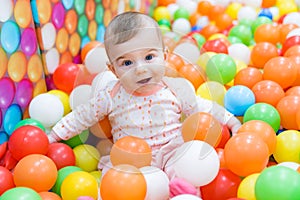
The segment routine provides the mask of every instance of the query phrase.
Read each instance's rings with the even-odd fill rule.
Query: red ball
[[[75,155],[72,148],[66,144],[62,143],[53,143],[49,145],[49,149],[47,155],[47,156],[53,160],[58,170],[64,167],[69,166],[74,166],[76,161],[75,159]]]
[[[78,65],[73,63],[66,63],[58,66],[56,70],[54,71],[53,76],[53,81],[56,87],[61,90],[67,93],[69,93],[73,90],[76,79],[80,69]]]
[[[7,169],[4,167],[0,166],[0,196],[6,191],[11,188],[15,187],[15,186],[12,173]]]
[[[46,155],[48,151],[49,141],[47,136],[45,132],[41,129],[35,126],[30,125],[26,125],[18,128],[13,132],[9,139],[8,144],[8,148],[12,155],[16,160],[19,160],[24,157],[30,154],[41,154]]]
[[[217,147],[215,148],[224,148],[227,142],[231,137],[231,134],[229,128],[225,125],[223,125],[222,128],[222,135],[221,140]]]
[[[0,144],[0,159],[4,156],[7,150],[7,142],[2,143],[4,144]]]
[[[232,198],[237,196],[237,191],[241,181],[241,178],[237,175],[232,172],[228,169],[222,168],[224,169],[221,169],[216,177],[213,181],[206,185],[201,187],[200,189],[201,189],[202,198],[208,200],[217,200],[215,199],[222,200],[227,200],[228,198]]]
[[[201,49],[202,54],[203,53],[208,52],[223,53],[228,54],[228,49],[226,44],[219,39],[215,39],[213,40],[209,40],[204,43]]]
[[[283,56],[287,50],[291,47],[295,45],[299,45],[300,43],[300,36],[298,35],[294,35],[296,36],[292,36],[288,38],[287,38],[283,44],[281,53],[282,53]]]

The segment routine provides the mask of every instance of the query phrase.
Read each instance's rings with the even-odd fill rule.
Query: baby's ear
[[[168,58],[169,50],[166,46],[164,49],[164,60],[166,61]]]
[[[113,66],[110,62],[106,62],[106,64],[109,70],[111,70],[115,75],[115,70]]]

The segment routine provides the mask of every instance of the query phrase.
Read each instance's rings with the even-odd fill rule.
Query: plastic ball
[[[69,99],[69,104],[71,109],[74,110],[75,110],[76,107],[82,104],[87,104],[91,96],[92,90],[92,89],[91,85],[85,84],[83,85],[76,86],[72,91],[71,91]]]
[[[18,187],[22,186],[31,188],[38,192],[46,191],[50,190],[55,183],[57,176],[57,169],[54,162],[49,158],[46,156],[39,154],[31,154],[21,159],[17,164],[14,169],[14,182],[17,187]]]
[[[37,120],[31,118],[28,118],[24,119],[18,122],[16,125],[14,130],[15,130],[20,127],[23,126],[28,125],[35,126],[43,130],[44,131],[46,130],[44,126]]]
[[[195,186],[202,186],[207,184],[211,182],[217,175],[220,167],[220,163],[218,155],[213,147],[207,143],[202,141],[196,140],[186,142],[182,145],[176,149],[175,155],[168,161],[167,166],[168,163],[174,167],[176,177],[184,179]]]
[[[67,145],[68,144],[60,143],[53,143],[49,145],[49,150],[48,148],[47,156],[53,160],[58,170],[62,168],[67,166],[71,166],[75,165],[75,155],[72,148]]]
[[[189,21],[187,19],[183,18],[179,18],[175,20],[172,24],[172,29],[174,32],[179,34],[180,35],[184,35],[190,32],[191,30],[191,25]]]
[[[256,103],[248,108],[245,113],[243,119],[243,123],[244,123],[251,120],[261,120],[269,124],[274,130],[276,133],[279,129],[280,125],[280,116],[278,112],[275,107],[269,104],[265,103]]]
[[[52,192],[49,192],[45,191],[43,192],[39,192],[40,197],[41,195],[42,200],[62,200],[61,197],[56,194]]]
[[[288,88],[288,87],[292,86],[292,85],[296,79],[297,75],[297,68],[294,63],[289,58],[283,57],[274,57],[267,61],[264,66],[263,71],[264,69],[263,75],[263,79],[267,80],[271,80],[276,82],[284,89]]]
[[[239,43],[235,44],[231,44],[228,48],[228,55],[235,59],[243,61],[245,64],[249,64],[250,60],[250,56],[251,52],[249,48],[245,44]]]
[[[216,177],[213,181],[206,185],[200,188],[201,192],[201,197],[204,199],[211,199],[226,200],[231,197],[236,197],[237,192],[239,185],[241,182],[241,178],[237,175],[232,172],[228,169],[220,169]]]
[[[295,86],[293,87],[292,87],[285,91],[285,95],[287,96],[291,95],[292,96],[300,96],[300,86]]]
[[[268,147],[264,141],[260,137],[250,134],[244,133],[242,134],[238,134],[229,139],[224,149],[224,154],[226,162],[227,167],[234,173],[240,176],[247,176],[251,174],[261,172],[267,165],[269,157],[269,151]]]
[[[196,91],[196,94],[201,97],[207,99],[217,102],[218,104],[223,106],[224,104],[224,97],[226,93],[226,89],[224,85],[218,82],[214,81],[206,81],[200,85]]]
[[[133,200],[131,199],[140,200],[144,200],[146,196],[147,192],[147,183],[144,176],[139,169],[131,165],[122,164],[124,165],[119,165],[115,166],[107,171],[103,177],[100,186],[100,192],[102,200],[112,200],[110,199],[119,200]]]
[[[51,189],[51,191],[52,191],[60,196],[61,196],[61,185],[63,181],[64,181],[67,176],[74,172],[81,171],[82,171],[82,169],[78,167],[74,166],[66,166],[68,167],[64,167],[58,170],[57,178],[55,182],[55,183]]]
[[[236,76],[234,78],[234,85],[243,85],[251,89],[257,82],[262,81],[263,77],[262,73],[259,69],[252,67],[246,67],[237,72]]]
[[[13,181],[13,176],[12,172],[10,172],[7,168],[0,166],[0,195],[1,195],[8,190],[15,187],[14,180]]]
[[[180,194],[182,195],[178,195],[170,199],[173,200],[202,200],[202,199],[196,196],[188,194]]]
[[[300,192],[298,188],[298,187],[300,183],[300,177],[299,173],[293,170],[283,166],[271,166],[262,171],[260,175],[258,177],[255,184],[255,195],[256,199],[273,200],[278,199],[287,199],[291,197],[298,197],[300,196]]]
[[[99,138],[106,139],[110,139],[112,138],[112,134],[111,132],[112,128],[109,120],[107,116],[94,125],[89,129],[92,134]]]
[[[225,84],[230,82],[234,77],[236,73],[236,65],[232,57],[228,56],[230,55],[220,53],[213,56],[211,58],[207,63],[206,70],[207,76],[209,80],[214,81],[220,82],[221,84]]]
[[[195,89],[196,90],[201,84],[205,82],[206,78],[205,73],[202,68],[195,64],[186,64],[180,68],[178,72],[179,74],[180,75],[185,78],[191,82]]]
[[[46,128],[51,127],[54,125],[63,117],[64,109],[62,102],[54,95],[46,93],[45,93],[37,95],[33,98],[29,105],[29,113],[30,117],[41,122]]]
[[[220,142],[222,137],[222,129],[221,125],[211,114],[202,112],[198,112],[191,115],[185,119],[182,125],[182,136],[185,142],[187,142],[193,140],[198,140],[203,141],[207,143],[212,146],[216,147]]]
[[[237,25],[233,27],[232,27],[229,32],[228,36],[234,36],[240,38],[243,43],[244,44],[248,46],[249,45],[251,40],[253,36],[252,37],[252,32],[250,28],[251,27],[248,27],[244,25]]]
[[[138,168],[151,165],[152,157],[152,151],[150,147],[146,141],[144,139],[132,136],[126,136],[118,140],[113,144],[110,154],[111,163],[115,166],[117,165],[124,164],[132,165]]]
[[[67,93],[68,95],[73,89],[75,84],[76,78],[80,69],[79,66],[73,63],[64,63],[66,64],[62,64],[57,67],[53,74],[53,80],[55,85],[58,89],[63,91]]]
[[[255,97],[253,92],[248,87],[240,85],[237,85],[230,88],[229,88],[225,95],[224,100],[224,106],[228,111],[237,116],[243,116],[245,112],[249,107],[255,103]]]
[[[269,155],[271,155],[275,152],[277,140],[276,138],[276,134],[272,127],[267,123],[263,121],[259,120],[251,120],[242,124],[238,131],[238,133],[250,133],[253,135],[259,136],[267,145],[269,150]]]
[[[266,103],[267,103],[275,107],[277,104],[285,95],[283,88],[277,83],[273,81],[269,80],[264,80],[257,82],[252,88],[252,90],[255,96],[256,102],[257,103],[261,103],[259,102]]]
[[[296,36],[292,36],[288,38],[287,37],[282,46],[282,47],[281,51],[283,55],[284,55],[287,50],[291,47],[297,45],[299,45],[300,43],[300,35],[294,35]]]
[[[281,119],[281,123],[282,127],[286,129],[299,130],[300,128],[297,123],[297,113],[300,109],[300,96],[294,96],[291,95],[283,97],[277,104],[276,107],[280,115]]]
[[[140,169],[141,173],[143,174],[146,181],[147,187],[147,191],[146,195],[145,200],[151,200],[164,199],[168,199],[169,197],[169,179],[167,175],[161,169],[151,166],[146,166],[141,168]]]
[[[252,200],[256,200],[255,195],[255,184],[257,179],[260,174],[261,173],[255,173],[248,176],[243,179],[238,187],[237,196],[238,197],[244,199]]]
[[[105,156],[110,154],[111,149],[113,145],[113,142],[109,139],[99,139],[101,140],[97,143],[96,147],[99,152],[101,156]]]
[[[174,20],[181,18],[185,18],[185,19],[189,20],[190,16],[189,11],[184,7],[179,7],[174,13]]]
[[[16,187],[6,191],[1,197],[1,200],[36,200],[43,200],[39,194],[34,190],[30,188],[26,187]]]
[[[74,200],[81,196],[89,196],[93,198],[93,199],[97,199],[98,193],[98,184],[95,178],[87,172],[83,171],[77,171],[68,175],[63,181],[61,185],[61,195],[62,199],[74,199]]]
[[[100,157],[101,156],[98,151],[94,146],[87,144],[83,144],[76,146],[73,150],[75,155],[76,165],[85,171],[90,172],[96,170],[97,168]]]
[[[69,95],[66,93],[60,90],[57,90],[53,89],[55,90],[51,90],[47,93],[54,95],[58,97],[62,103],[64,108],[64,112],[63,116],[64,115],[68,114],[71,110],[69,102]]]
[[[89,130],[84,130],[83,132],[78,135],[67,140],[61,141],[61,142],[66,144],[72,148],[73,148],[79,145],[84,144],[87,140],[89,136]]]
[[[200,51],[196,43],[190,39],[184,39],[180,41],[179,42],[175,47],[172,52],[180,56],[184,59],[185,59],[186,63],[191,64],[191,65],[196,62],[200,54]]]
[[[28,155],[33,154],[41,154],[46,155],[48,150],[49,145],[49,141],[47,136],[46,133],[39,128],[34,126],[29,125],[25,125],[15,130],[10,137],[8,143],[8,148],[12,155],[16,160],[19,160]]]
[[[278,163],[290,161],[290,162],[294,162],[299,163],[300,161],[299,155],[300,149],[300,145],[299,147],[300,141],[300,132],[296,130],[286,130],[277,135],[277,143],[275,153],[274,151],[273,155],[275,159]]]
[[[153,16],[156,21],[158,21],[162,19],[170,20],[171,18],[171,16],[169,10],[168,11],[167,7],[163,6],[158,6],[160,7],[156,7],[154,10]]]
[[[220,40],[218,39],[214,39],[216,40],[207,40],[202,46],[201,51],[202,53],[207,52],[223,53],[226,54],[228,53],[228,48],[226,44]]]
[[[265,63],[270,60],[270,59],[278,56],[278,52],[276,47],[274,44],[267,42],[260,42],[256,44],[255,44],[251,52],[251,53],[250,57],[253,65],[253,67],[260,68],[260,69],[264,67]]]

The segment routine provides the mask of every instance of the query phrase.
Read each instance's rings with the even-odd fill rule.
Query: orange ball
[[[45,192],[39,192],[40,197],[41,195],[42,200],[61,200],[61,197],[55,193],[51,192],[43,191]]]
[[[97,123],[91,127],[90,128],[91,133],[97,137],[105,139],[104,138],[110,139],[112,138],[111,129],[112,129],[111,125],[107,116],[101,120]]]
[[[271,80],[276,82],[284,89],[288,88],[288,87],[292,86],[292,85],[296,79],[297,75],[297,68],[294,62],[289,59],[290,58],[282,57],[274,57],[269,60],[264,66],[263,71],[264,69],[263,75],[263,79],[266,80]]]
[[[269,42],[275,45],[280,41],[280,36],[279,27],[275,25],[271,24],[263,24],[258,27],[257,28],[254,33],[254,39],[256,43],[263,42]]]
[[[196,90],[201,84],[205,82],[206,79],[204,70],[199,66],[195,64],[187,64],[183,66],[178,71],[180,75],[190,81],[193,85],[195,89]]]
[[[55,183],[56,182],[57,174],[57,169],[55,164],[51,159],[44,155],[38,154],[30,154],[30,155],[23,157],[17,164],[14,169],[14,181],[16,186],[19,187],[28,187],[33,189],[38,192],[47,191],[51,189]]]
[[[149,166],[151,165],[152,157],[152,151],[150,147],[146,141],[144,139],[132,136],[125,136],[114,143],[111,150],[110,155],[111,162],[114,166],[122,164],[127,164],[132,165],[139,168],[145,166]]]
[[[216,148],[216,151],[220,160],[220,169],[225,168],[227,168],[225,159],[224,154],[224,149],[220,148]]]
[[[199,14],[207,16],[210,12],[213,6],[209,1],[200,1],[197,6],[197,11]]]
[[[208,14],[208,16],[210,20],[214,20],[215,21],[217,17],[225,12],[226,8],[224,6],[220,5],[216,5],[218,4],[214,5],[213,5]]]
[[[289,88],[285,93],[286,96],[292,95],[293,96],[300,96],[300,86],[296,86]]]
[[[297,122],[297,113],[300,109],[300,96],[296,96],[290,95],[282,98],[278,103],[276,107],[276,108],[280,115],[281,123],[282,127],[286,129],[300,130],[300,127]]]
[[[276,146],[276,140],[277,142],[276,135],[276,134],[273,128],[267,123],[263,121],[259,120],[251,120],[246,122],[239,128],[238,133],[250,133],[253,135],[259,136],[268,146],[269,151],[269,155],[273,154],[275,150]]]
[[[298,25],[291,23],[287,23],[289,24],[282,24],[279,26],[280,38],[280,43],[283,44],[284,44],[285,40],[286,42],[286,37],[290,32],[291,31],[294,29],[298,28]]]
[[[174,66],[175,69],[178,70],[182,67],[183,67],[185,63],[181,56],[178,55],[173,53],[169,53],[167,56],[167,62]]]
[[[146,195],[147,186],[144,176],[139,169],[133,166],[129,165],[118,165],[108,170],[103,177],[101,182],[100,189],[101,196],[102,200],[144,200]]]
[[[169,6],[167,5],[172,4],[176,2],[175,0],[158,0],[157,2],[157,6]]]
[[[205,36],[205,39],[207,39],[214,34],[219,33],[220,31],[220,30],[217,26],[212,24],[209,24],[205,26],[200,30],[199,34],[200,33],[204,38]]]
[[[214,147],[217,147],[221,140],[222,136],[222,127],[218,120],[215,119],[211,114],[202,112],[198,112],[191,115],[185,119],[182,125],[182,135],[185,142],[187,142],[193,140],[200,140],[205,142],[209,144]]]
[[[285,57],[298,56],[300,56],[300,45],[295,45],[286,50],[286,52],[284,54]]]
[[[278,56],[278,51],[275,45],[271,43],[267,42],[258,42],[253,48],[250,55],[251,60],[254,67],[259,68],[263,68],[266,62],[272,58]]]
[[[294,62],[295,65],[297,69],[297,74],[296,79],[293,83],[292,86],[300,86],[300,55],[296,55],[298,56],[290,56],[289,59]]]
[[[262,8],[268,8],[274,6],[276,4],[276,0],[262,0],[262,5],[261,3]]]
[[[246,177],[251,174],[260,172],[267,166],[269,158],[269,150],[267,145],[260,137],[246,133],[238,134],[229,139],[224,149],[224,154],[227,167],[234,173],[240,176]]]
[[[275,107],[281,98],[283,98],[285,95],[284,91],[281,86],[277,83],[273,81],[269,80],[263,80],[258,82],[252,87],[251,91],[252,90],[255,96],[256,103],[261,103],[259,102],[266,103],[267,103]]]
[[[215,20],[216,25],[221,31],[226,29],[231,26],[233,21],[232,17],[228,14],[227,13],[223,13],[219,15],[218,15]]]
[[[234,85],[242,85],[246,86],[251,89],[257,82],[262,81],[263,77],[262,73],[259,69],[252,67],[248,67],[241,69],[236,75],[234,79]]]

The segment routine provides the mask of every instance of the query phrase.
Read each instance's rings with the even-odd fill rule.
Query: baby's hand
[[[53,143],[60,141],[59,140],[55,132],[53,131],[51,131],[47,136],[50,144]]]
[[[236,135],[241,125],[241,123],[236,117],[232,117],[232,119],[231,117],[227,124],[228,128],[231,130],[232,136]]]

